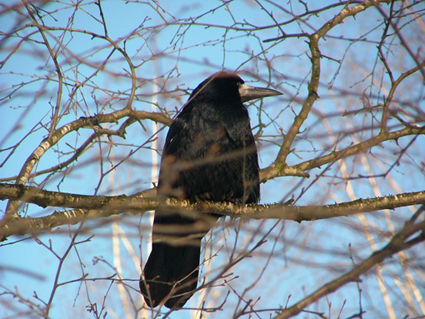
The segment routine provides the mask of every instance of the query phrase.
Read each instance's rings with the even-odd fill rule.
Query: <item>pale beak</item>
[[[250,100],[267,97],[272,96],[282,95],[283,93],[280,92],[275,90],[266,88],[254,87],[243,84],[242,83],[239,87],[239,92],[242,102],[250,101]]]

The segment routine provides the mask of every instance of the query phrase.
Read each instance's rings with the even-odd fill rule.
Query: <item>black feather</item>
[[[158,188],[158,195],[183,199],[189,199],[192,203],[200,200],[221,201],[231,201],[243,203],[257,203],[260,196],[258,157],[247,108],[243,105],[240,89],[244,82],[237,75],[221,72],[210,77],[204,81],[195,89],[181,112],[171,126],[167,135],[162,157]],[[144,278],[140,282],[140,287],[145,300],[150,307],[155,307],[163,301],[168,308],[180,309],[195,292],[197,284],[201,241],[211,225],[199,217],[184,216],[180,214],[157,210],[154,221],[153,234],[153,247],[144,271]],[[279,94],[279,92],[266,89],[258,89],[263,93],[260,97]],[[209,214],[210,222],[217,219],[219,215]]]

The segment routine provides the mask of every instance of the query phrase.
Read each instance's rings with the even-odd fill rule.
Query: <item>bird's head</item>
[[[243,102],[265,97],[272,96],[282,95],[282,93],[273,89],[249,86],[237,75],[235,73],[219,72],[209,77],[200,84],[197,87],[192,93],[189,100],[196,99],[213,99],[215,100],[224,98],[229,99],[231,98],[238,99]]]

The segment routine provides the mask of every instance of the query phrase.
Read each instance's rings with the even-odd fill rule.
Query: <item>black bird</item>
[[[219,72],[204,80],[192,93],[183,109],[171,126],[167,135],[162,157],[158,186],[158,195],[188,200],[193,203],[202,200],[215,201],[228,201],[242,203],[257,203],[260,197],[258,160],[256,147],[250,124],[248,112],[243,102],[263,97],[279,95],[282,93],[270,89],[247,86],[241,78],[235,74]],[[153,229],[153,247],[140,281],[140,288],[146,302],[152,308],[163,302],[169,309],[180,309],[194,293],[197,287],[199,263],[202,237],[207,233],[219,216],[215,214],[200,216],[192,216],[161,210],[156,210]]]

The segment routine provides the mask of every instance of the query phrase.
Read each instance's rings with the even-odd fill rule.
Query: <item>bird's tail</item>
[[[154,243],[152,249],[150,256],[144,269],[144,277],[140,281],[140,288],[145,300],[149,307],[153,308],[159,305],[165,299],[165,306],[171,309],[180,309],[194,293],[197,286],[201,244],[201,239],[196,239],[195,244],[192,240],[191,245],[179,246],[173,246],[162,242]]]

